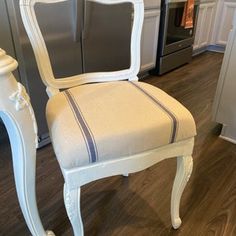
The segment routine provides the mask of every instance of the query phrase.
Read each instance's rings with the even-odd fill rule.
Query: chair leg
[[[179,210],[180,200],[184,189],[191,175],[193,165],[192,156],[179,156],[181,157],[177,157],[177,170],[172,191],[171,202],[171,215],[172,225],[174,229],[178,229],[180,226],[182,222],[179,216]]]
[[[74,236],[84,236],[83,224],[81,216],[80,205],[80,188],[71,190],[68,190],[67,186],[68,185],[64,184],[64,200],[66,208],[67,213],[73,228]]]

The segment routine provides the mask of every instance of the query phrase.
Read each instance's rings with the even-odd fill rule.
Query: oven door
[[[166,55],[177,51],[187,47],[192,46],[194,39],[195,27],[196,23],[199,4],[199,2],[195,1],[194,12],[193,24],[193,28],[190,28],[186,29],[182,26],[181,25],[184,9],[184,8],[186,1],[172,0],[172,1],[166,4],[165,5],[165,21],[163,47],[163,55]]]

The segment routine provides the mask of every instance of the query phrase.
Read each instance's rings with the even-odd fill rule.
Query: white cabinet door
[[[222,8],[222,12],[219,20],[219,26],[217,35],[216,39],[216,43],[222,45],[226,45],[228,40],[229,33],[232,28],[233,17],[236,10],[236,2],[234,1],[224,1],[223,4]]]
[[[159,30],[160,16],[160,10],[157,9],[153,10],[147,10],[145,11],[143,28],[142,32],[141,51],[141,67],[140,71],[143,72],[151,69],[155,67],[156,63],[157,49]]]
[[[201,5],[200,4],[198,15],[197,24],[195,34],[195,36],[193,48],[194,50],[199,48],[199,38],[201,33],[202,25],[203,25],[204,7]]]
[[[235,78],[236,70],[235,64],[236,58],[236,14],[234,19],[234,25],[233,29],[229,35],[229,38],[227,44],[220,75],[215,96],[213,108],[213,119],[219,123],[223,124],[223,128],[221,133],[221,137],[229,141],[236,143],[236,105],[235,107],[236,95],[235,91],[236,89],[236,82]]]
[[[205,3],[200,5],[199,13],[198,18],[196,31],[194,45],[194,49],[196,49],[204,47],[209,45],[211,40],[212,34],[212,30],[214,21],[215,3],[213,2],[209,2],[211,3]]]
[[[200,35],[199,40],[199,47],[201,47],[208,46],[210,43],[212,34],[212,30],[214,17],[215,3],[206,3],[204,7],[204,15],[203,24]]]

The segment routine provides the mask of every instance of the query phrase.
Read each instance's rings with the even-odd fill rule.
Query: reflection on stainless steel
[[[45,39],[52,65],[55,77],[61,77],[79,74],[83,72],[100,71],[110,71],[128,68],[130,64],[130,46],[128,44],[131,33],[131,19],[132,9],[131,4],[116,4],[112,6],[103,5],[93,2],[85,4],[85,0],[68,0],[68,1],[50,4],[45,4],[39,3],[35,5],[36,13],[40,28]],[[38,71],[31,46],[22,23],[19,8],[19,0],[5,0],[7,8],[14,45],[17,60],[19,61],[19,67],[21,80],[28,89],[35,112],[39,128],[39,135],[43,140],[47,135],[47,127],[45,117],[45,106],[48,99]]]
[[[194,27],[189,29],[185,29],[181,24],[185,3],[185,1],[175,0],[162,0],[161,9],[160,31],[159,36],[159,42],[157,56],[157,62],[155,70],[152,71],[155,73],[162,74],[167,72],[177,67],[190,61],[192,56],[192,46],[194,39],[195,28],[198,10],[199,2],[195,1],[194,13],[194,17],[193,21],[194,23]]]

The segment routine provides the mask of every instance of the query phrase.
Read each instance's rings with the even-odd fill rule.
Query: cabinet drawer
[[[144,0],[144,3],[145,9],[160,8],[161,4],[161,0]]]

